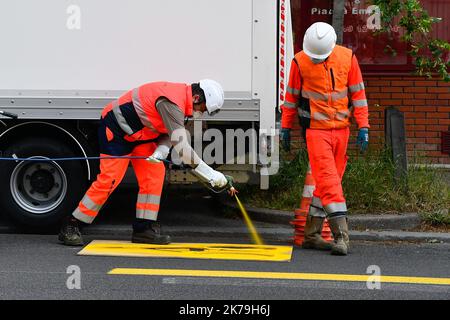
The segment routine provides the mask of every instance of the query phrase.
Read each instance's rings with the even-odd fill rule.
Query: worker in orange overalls
[[[331,249],[332,254],[347,255],[349,248],[349,241],[347,219],[347,208],[342,187],[342,181],[347,161],[347,148],[350,131],[350,118],[353,114],[359,129],[357,141],[362,153],[367,149],[369,137],[368,105],[363,80],[357,59],[351,50],[335,44],[337,38],[334,28],[327,23],[319,22],[311,25],[304,34],[303,50],[296,54],[291,66],[290,77],[285,100],[282,109],[282,124],[281,137],[283,148],[290,151],[290,132],[295,117],[298,113],[305,138],[312,172],[316,185],[305,229],[305,240],[302,247],[326,250]],[[321,237],[323,222],[327,216],[334,239],[331,245]]]
[[[159,225],[155,222],[157,219],[165,173],[165,167],[162,161],[167,158],[172,144],[183,162],[191,166],[195,174],[214,188],[223,188],[228,182],[223,174],[214,170],[201,160],[191,147],[184,126],[186,117],[200,117],[205,110],[211,115],[217,113],[224,104],[224,93],[220,83],[208,79],[189,85],[180,83],[158,82],[145,84],[128,92],[105,107],[102,113],[99,129],[99,137],[101,157],[114,156],[141,156],[149,158],[131,160],[138,180],[139,190],[136,207],[136,219],[133,225],[132,243],[169,244],[170,236],[161,234]],[[77,246],[83,244],[80,228],[82,223],[91,224],[111,194],[121,182],[129,165],[130,159],[109,159],[100,159],[100,172],[73,213],[62,225],[59,238],[64,244]]]

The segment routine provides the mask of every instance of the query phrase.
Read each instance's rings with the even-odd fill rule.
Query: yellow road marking
[[[207,259],[241,260],[266,261],[290,261],[292,254],[292,246],[257,245],[249,244],[224,244],[202,243],[174,243],[166,245],[136,244],[128,242],[116,241],[102,241],[94,240],[77,254],[80,255],[120,256],[135,257],[149,257],[172,258]]]
[[[126,268],[115,268],[107,273],[111,275],[134,275],[157,276],[174,276],[197,277],[242,278],[269,279],[307,280],[326,281],[361,282],[373,281],[376,280],[382,283],[418,284],[437,285],[450,285],[450,278],[411,277],[399,276],[383,276],[375,277],[371,275],[329,274],[307,273],[293,273],[271,272],[234,271],[218,270],[194,270],[172,269],[148,269]]]

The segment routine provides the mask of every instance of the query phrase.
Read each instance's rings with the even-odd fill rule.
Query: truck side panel
[[[75,1],[59,0],[16,0],[3,2],[0,6],[0,37],[7,50],[0,51],[1,89],[68,90],[125,90],[146,82],[163,80],[179,82],[193,82],[203,78],[213,78],[222,83],[226,91],[251,92],[252,74],[252,0],[197,0],[193,1],[177,0],[134,0],[130,2],[121,0],[81,0]]]

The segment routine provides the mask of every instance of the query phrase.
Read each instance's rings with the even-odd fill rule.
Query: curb
[[[418,232],[396,231],[352,231],[348,232],[351,240],[360,241],[372,241],[376,242],[391,241],[421,242],[434,243],[450,243],[450,233],[432,233]],[[224,228],[210,227],[177,227],[164,227],[164,232],[169,234],[174,237],[185,237],[189,236],[206,237],[241,238],[246,238],[251,239],[247,227]],[[263,227],[257,228],[259,235],[264,239],[268,241],[272,241],[289,243],[293,244],[294,228],[290,226],[284,227]],[[131,227],[104,225],[101,226],[86,228],[84,234],[88,235],[131,236]]]
[[[368,230],[366,229],[375,230],[410,230],[420,226],[422,221],[419,215],[415,213],[403,213],[405,214],[385,215],[387,214],[377,215],[349,215],[349,227],[353,230],[361,229]]]
[[[348,232],[352,241],[371,241],[375,242],[392,241],[420,242],[431,243],[450,243],[450,233],[432,233],[418,232],[396,231],[355,231],[353,230]],[[215,227],[198,227],[168,226],[163,228],[163,231],[171,236],[180,238],[185,237],[220,238],[247,239],[251,240],[247,227],[231,227],[227,228]],[[267,241],[280,242],[293,244],[294,228],[288,224],[285,226],[257,227],[257,231],[262,238]],[[97,225],[84,229],[83,234],[87,236],[104,236],[111,237],[115,236],[126,237],[131,237],[131,225],[106,225]],[[20,233],[17,229],[9,226],[0,226],[0,234]]]
[[[388,214],[372,215],[348,215],[349,227],[352,230],[410,230],[420,226],[421,224],[421,217],[416,213],[405,213],[403,214],[394,214],[386,215]],[[294,218],[294,214],[295,213],[281,210],[265,209],[248,206],[245,208],[253,220],[286,225],[290,223]],[[224,202],[223,205],[234,209],[238,209],[237,204]]]
[[[403,241],[416,242],[439,243],[450,243],[450,233],[434,233],[418,232],[396,231],[372,231],[366,232],[354,231],[350,231],[350,236],[352,240],[373,241]]]

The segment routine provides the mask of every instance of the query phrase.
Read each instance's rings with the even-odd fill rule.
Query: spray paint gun
[[[234,180],[232,176],[226,175],[225,174],[226,181],[227,179],[227,183],[225,186],[218,188],[220,187],[214,187],[208,186],[209,189],[216,193],[221,193],[225,191],[226,191],[231,195],[229,196],[234,196],[234,195],[239,192],[234,188]]]
[[[192,169],[191,173],[198,177],[201,182],[210,190],[215,193],[220,193],[224,191],[229,191],[229,195],[233,195],[237,192],[233,186],[233,178],[230,176],[225,176],[221,173],[215,170],[208,165],[204,161],[200,161],[200,163],[196,167]]]
[[[233,197],[234,195],[238,193],[238,192],[234,187],[234,181],[233,177],[226,175],[225,174],[226,181],[227,179],[227,184],[221,187],[215,186],[210,186],[212,185],[208,182],[201,180],[202,184],[207,188],[213,192],[218,194],[223,192],[226,191],[230,194],[229,195]]]

